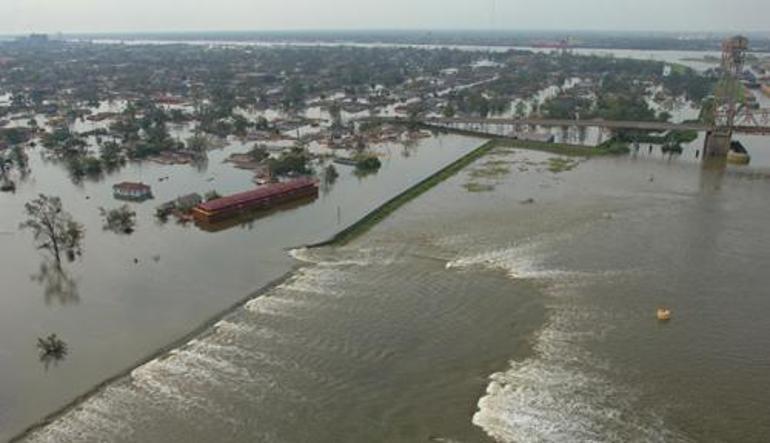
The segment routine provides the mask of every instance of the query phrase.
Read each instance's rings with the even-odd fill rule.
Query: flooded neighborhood
[[[768,281],[759,270],[770,263],[767,201],[770,189],[770,39],[738,36],[677,38],[636,36],[453,33],[205,34],[22,34],[0,41],[0,441],[260,441],[505,441],[762,441],[770,432],[765,419],[770,322],[763,319]]]

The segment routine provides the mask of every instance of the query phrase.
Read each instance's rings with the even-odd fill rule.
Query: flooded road
[[[710,169],[685,159],[640,155],[582,161],[558,172],[550,172],[551,154],[501,148],[405,206],[361,238],[344,247],[292,251],[301,268],[286,281],[228,315],[204,333],[171,352],[137,368],[28,437],[28,441],[286,441],[536,441],[762,441],[770,432],[767,416],[770,381],[768,276],[770,232],[767,228],[770,169],[760,164],[752,169]],[[662,304],[672,308],[674,320],[664,325],[655,320],[655,309]]]

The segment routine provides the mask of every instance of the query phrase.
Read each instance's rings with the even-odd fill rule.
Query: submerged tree
[[[212,201],[218,199],[222,197],[216,190],[207,191],[204,197],[205,201]]]
[[[324,180],[326,184],[333,184],[336,180],[338,178],[339,174],[333,164],[330,164],[325,168],[324,173]]]
[[[0,156],[0,177],[1,179],[5,179],[13,164],[13,162],[10,156]]]
[[[130,234],[134,231],[136,223],[136,212],[131,209],[127,204],[111,210],[106,210],[103,208],[99,208],[101,214],[104,219],[103,229],[120,234]]]
[[[265,145],[255,144],[252,148],[248,153],[248,154],[252,159],[255,162],[259,163],[269,158],[270,155]]]
[[[211,140],[208,136],[201,134],[196,134],[186,140],[186,149],[195,155],[205,156],[212,144]]]
[[[376,156],[372,155],[362,155],[357,158],[355,173],[354,171],[355,175],[361,177],[376,173],[380,169],[381,165],[381,161]]]
[[[522,118],[526,116],[527,105],[526,104],[523,100],[519,100],[516,105],[515,108],[515,113],[518,118]]]
[[[342,120],[341,110],[341,106],[335,100],[329,107],[328,111],[332,122],[331,126],[332,130],[341,130],[343,125]]]
[[[29,229],[33,231],[34,238],[38,248],[48,250],[54,258],[57,268],[61,267],[61,254],[65,253],[70,262],[82,253],[82,241],[84,237],[84,227],[75,221],[69,213],[63,210],[60,198],[41,194],[37,198],[25,204],[25,209],[28,219],[20,224],[20,229]]]
[[[40,353],[40,361],[42,361],[47,369],[52,362],[57,362],[65,358],[68,352],[67,344],[55,334],[51,334],[45,338],[38,338],[37,346]]]

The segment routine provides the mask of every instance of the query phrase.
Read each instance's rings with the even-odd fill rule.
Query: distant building
[[[510,138],[511,137],[518,140],[538,142],[545,143],[553,143],[555,138],[552,134],[547,133],[527,132],[522,132],[514,131],[509,134]]]
[[[24,37],[20,37],[16,39],[16,43],[29,44],[47,44],[50,40],[48,34],[31,34]]]
[[[114,197],[119,199],[138,200],[143,200],[152,198],[152,194],[151,187],[143,183],[127,182],[123,182],[113,185],[113,191]]]
[[[34,34],[29,35],[28,40],[32,42],[45,43],[49,41],[49,38],[47,34],[36,34],[32,33]]]

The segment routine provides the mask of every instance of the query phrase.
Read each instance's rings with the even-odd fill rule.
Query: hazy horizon
[[[661,0],[635,1],[588,0],[578,2],[571,0],[443,0],[426,0],[419,3],[405,0],[380,1],[376,0],[264,0],[258,3],[248,0],[201,1],[190,8],[180,7],[180,3],[164,0],[9,0],[0,19],[0,35],[33,33],[81,33],[221,32],[415,30],[558,31],[616,31],[697,33],[770,32],[766,17],[770,16],[770,2],[757,0],[739,0],[729,3],[710,0],[682,0],[675,2]]]

